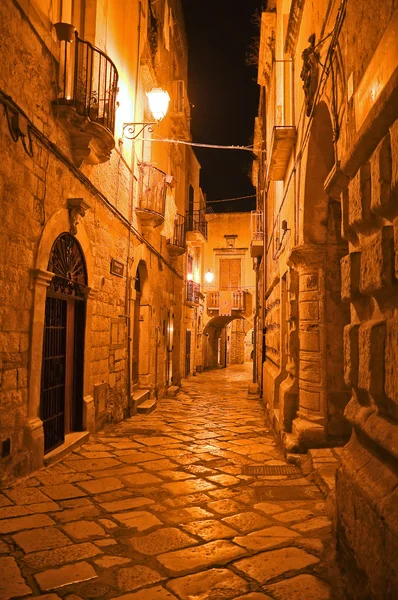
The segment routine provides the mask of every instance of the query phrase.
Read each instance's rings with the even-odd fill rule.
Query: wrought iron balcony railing
[[[200,300],[201,293],[200,292],[200,284],[197,283],[192,281],[187,281],[186,294],[186,301],[189,303],[193,303],[198,304]]]
[[[263,240],[263,215],[262,211],[251,211],[251,240]]]
[[[187,232],[199,232],[207,241],[207,222],[205,216],[205,209],[200,209],[202,210],[187,211],[186,215],[187,223]]]
[[[118,72],[116,66],[106,54],[88,42],[79,38],[76,31],[74,43],[61,41],[61,53],[59,90],[57,103],[74,107],[78,115],[89,117],[91,121],[98,123],[108,129],[113,135],[115,123],[116,97],[118,86]]]
[[[247,294],[245,291],[237,290],[231,291],[222,291],[224,292],[216,291],[208,292],[207,297],[207,309],[210,311],[219,311],[221,307],[220,304],[221,299],[223,302],[223,312],[232,314],[232,311],[237,311],[244,312],[246,309],[246,298]]]
[[[251,211],[251,243],[250,252],[252,258],[257,258],[263,255],[263,242],[264,236],[263,219],[263,215],[262,211]]]
[[[184,216],[177,213],[174,221],[173,236],[167,240],[169,252],[173,255],[179,255],[184,253],[186,249],[186,221]]]
[[[164,221],[165,213],[166,191],[166,174],[155,166],[149,163],[141,162],[138,166],[139,171],[138,192],[138,204],[136,208],[137,214],[144,224],[150,224],[153,228],[161,225]]]
[[[245,310],[246,306],[246,293],[243,291],[232,291],[232,300],[231,304],[232,306],[232,310],[243,311]]]
[[[220,305],[220,299],[218,290],[213,292],[209,292],[207,295],[207,308],[210,310],[218,310]]]

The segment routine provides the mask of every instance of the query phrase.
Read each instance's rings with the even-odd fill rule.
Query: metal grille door
[[[41,413],[41,418],[43,422],[45,445],[45,453],[63,443],[64,439],[65,423],[66,340],[67,301],[59,298],[47,297],[46,301],[43,349]]]
[[[186,334],[186,341],[185,362],[185,377],[189,377],[191,368],[191,331],[187,329]]]

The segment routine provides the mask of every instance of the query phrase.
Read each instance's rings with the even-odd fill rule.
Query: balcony
[[[199,304],[202,295],[200,291],[200,284],[197,283],[192,281],[187,281],[186,292],[186,303],[191,305],[195,305]]]
[[[186,249],[186,221],[184,215],[177,214],[174,222],[173,237],[167,240],[167,245],[170,256],[175,257],[179,256],[185,253]]]
[[[263,241],[264,237],[263,230],[263,215],[262,211],[251,211],[251,238],[250,253],[252,258],[257,258],[263,255]]]
[[[73,160],[78,167],[84,162],[90,164],[98,164],[108,161],[115,145],[114,134],[116,102],[116,96],[118,88],[118,73],[116,67],[106,54],[88,42],[80,39],[76,33],[74,42],[61,41],[59,88],[58,99],[52,102],[53,111],[62,127],[68,132],[71,140]]]
[[[294,84],[293,63],[291,59],[283,59],[279,60],[273,60],[267,88],[267,96],[269,99],[269,108],[267,116],[267,123],[271,123],[274,126],[268,127],[267,140],[268,171],[267,178],[272,181],[282,181],[285,177],[288,164],[291,156],[292,150],[296,142],[297,134],[296,128],[293,123],[293,90]]]
[[[284,179],[286,172],[292,149],[296,141],[297,136],[296,127],[294,126],[274,126],[271,141],[269,161],[269,165],[268,178],[273,181],[279,181]]]
[[[195,244],[202,243],[207,241],[207,223],[206,218],[205,209],[200,210],[196,210],[191,212],[187,211],[186,215],[187,237],[187,241]]]
[[[216,313],[220,316],[236,316],[239,314],[244,314],[246,311],[246,302],[247,292],[239,290],[228,290],[224,291],[218,291],[208,292],[207,297],[207,309],[209,313],[213,315]]]
[[[173,82],[172,101],[170,111],[170,115],[173,126],[173,134],[177,136],[181,139],[190,140],[190,106],[184,80],[176,80]]]
[[[138,188],[138,204],[135,209],[139,221],[142,227],[143,233],[149,233],[153,229],[163,224],[165,217],[166,189],[166,174],[156,167],[148,163],[141,162],[138,166],[139,171]]]

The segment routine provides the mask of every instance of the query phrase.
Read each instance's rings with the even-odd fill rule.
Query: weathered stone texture
[[[341,266],[341,298],[343,302],[351,302],[358,298],[359,293],[360,273],[360,252],[352,252],[342,258],[340,262]]]
[[[391,157],[391,184],[392,192],[395,203],[396,203],[398,196],[398,118],[390,128]]]
[[[395,404],[396,410],[398,406],[398,359],[397,355],[398,347],[398,318],[392,318],[386,320],[386,332],[385,355],[385,367],[386,371],[385,378],[385,391],[387,395]],[[398,416],[398,413],[397,412],[393,415],[397,420]]]
[[[393,269],[393,228],[390,226],[385,226],[376,234],[363,246],[361,254],[360,287],[360,292],[365,295],[379,295],[385,293],[390,293],[390,287],[392,283]]]
[[[370,321],[360,325],[358,337],[359,355],[358,387],[372,395],[376,400],[382,397],[384,385],[384,353],[386,329],[386,325],[384,320],[380,321]]]
[[[363,600],[370,598],[377,600],[393,599],[398,585],[398,574],[395,561],[388,557],[398,556],[398,523],[395,509],[391,514],[388,499],[392,499],[391,490],[396,486],[396,479],[391,471],[378,459],[374,458],[369,450],[362,447],[354,439],[354,443],[350,443],[350,451],[344,453],[343,467],[337,473],[336,495],[338,516],[337,531],[339,539],[339,561],[348,585],[348,593],[356,600]],[[376,502],[379,508],[377,513],[374,509]]]
[[[397,215],[398,207],[394,201],[394,197],[391,189],[392,169],[391,144],[389,133],[379,144],[372,156],[371,161],[371,209],[374,213],[387,218]]]
[[[360,169],[349,184],[349,226],[357,232],[367,232],[374,224],[375,218],[371,211],[371,174],[370,163],[365,163]]]
[[[345,383],[349,386],[359,385],[358,384],[359,352],[358,337],[359,324],[349,324],[344,329],[344,377]]]

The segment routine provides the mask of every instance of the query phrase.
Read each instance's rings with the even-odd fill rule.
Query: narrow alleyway
[[[235,366],[222,370],[204,373],[183,382],[183,388],[175,398],[159,400],[157,412],[144,416],[136,416],[103,433],[94,434],[87,443],[58,463],[40,471],[19,485],[5,490],[0,495],[0,599],[23,598],[32,595],[46,600],[90,598],[136,600],[224,600],[228,599],[253,600],[340,600],[338,572],[333,561],[333,541],[322,495],[316,486],[292,465],[287,465],[266,423],[261,402],[247,395],[251,365]]]

